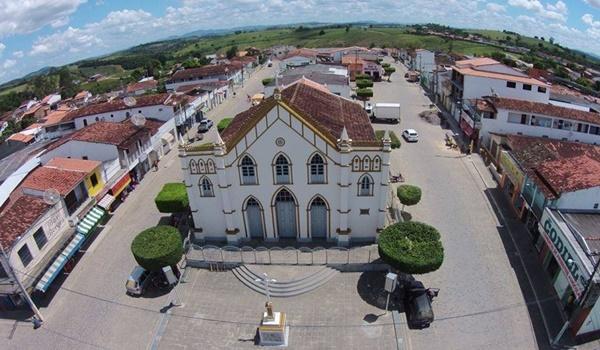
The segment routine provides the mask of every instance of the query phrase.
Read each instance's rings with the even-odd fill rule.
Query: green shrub
[[[217,129],[219,133],[223,131],[224,129],[228,127],[231,122],[232,122],[233,118],[223,118],[217,125]]]
[[[180,260],[183,254],[183,244],[180,232],[172,226],[160,225],[145,230],[141,232],[136,236],[131,245],[131,250],[137,263],[144,268],[151,271],[159,270],[163,267],[176,265]]]
[[[370,80],[366,79],[362,79],[360,80],[356,80],[356,85],[359,89],[368,88],[373,86],[373,82]]]
[[[381,233],[378,240],[378,248],[381,258],[392,267],[404,273],[411,274],[421,274],[431,272],[437,270],[442,265],[444,257],[444,250],[440,238],[439,232],[433,226],[418,222],[409,221],[391,225],[384,229]]]
[[[177,213],[189,211],[189,201],[186,189],[185,184],[181,183],[166,183],[155,199],[155,203],[160,213]]]
[[[397,196],[400,201],[403,205],[403,210],[405,205],[411,206],[417,204],[421,199],[422,192],[420,188],[416,186],[406,184],[398,186],[397,191]]]
[[[390,131],[389,134],[391,141],[391,145],[392,149],[396,149],[400,148],[401,145],[400,140],[397,136],[393,131]],[[375,133],[376,133],[376,137],[378,140],[382,140],[385,132],[384,130],[376,130]]]
[[[355,80],[372,80],[372,77],[370,75],[366,74],[358,74],[355,76]]]
[[[266,86],[272,83],[276,79],[272,78],[266,78],[262,80],[262,85],[265,86]]]
[[[384,69],[388,67],[390,67],[390,63],[382,63],[381,65]]]
[[[373,96],[373,90],[369,88],[360,88],[356,90],[356,95],[361,98],[368,98]]]

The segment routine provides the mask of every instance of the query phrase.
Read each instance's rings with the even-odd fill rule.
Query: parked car
[[[426,289],[421,281],[412,281],[407,287],[405,298],[405,310],[408,323],[411,328],[421,329],[429,327],[434,320],[434,315],[431,303],[434,297],[438,296],[439,289]]]
[[[214,124],[212,120],[208,119],[204,119],[199,123],[198,128],[198,133],[204,133],[208,131],[213,125]]]
[[[369,102],[367,103],[366,104],[364,108],[368,115],[371,116],[373,111],[373,105]]]
[[[418,134],[416,130],[412,129],[405,129],[402,134],[402,135],[408,143],[409,142],[418,142]]]
[[[150,283],[152,278],[151,272],[147,270],[140,266],[135,266],[135,267],[127,279],[126,284],[126,293],[133,296],[141,296],[144,292]]]

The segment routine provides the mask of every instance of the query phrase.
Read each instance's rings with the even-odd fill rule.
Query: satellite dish
[[[137,126],[140,127],[144,126],[144,125],[146,122],[146,117],[141,114],[135,114],[130,118],[132,123]]]
[[[137,100],[133,97],[129,96],[124,98],[123,101],[126,106],[131,107],[135,106],[137,104]]]
[[[50,189],[45,190],[43,196],[43,198],[44,202],[50,205],[53,205],[59,202],[61,197],[60,198],[60,194],[57,189],[52,188],[48,188]]]

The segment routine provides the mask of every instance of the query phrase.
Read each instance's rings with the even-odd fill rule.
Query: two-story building
[[[548,103],[550,94],[549,85],[544,82],[530,77],[526,74],[513,68],[500,63],[490,58],[484,57],[457,61],[452,67],[452,77],[450,81],[452,85],[451,97],[452,99],[452,114],[457,121],[460,121],[463,103],[467,100],[481,98],[484,96],[494,96],[538,102]]]
[[[411,53],[411,65],[410,69],[421,72],[421,73],[430,74],[436,69],[436,65],[435,56],[434,52],[424,49],[418,49]]]
[[[218,64],[216,65],[208,65],[200,67],[180,70],[175,72],[167,82],[165,86],[168,91],[174,91],[180,86],[193,84],[203,82],[207,82],[222,81],[226,82],[231,86],[242,82],[242,68],[226,64]]]
[[[351,89],[349,83],[349,77],[341,75],[316,72],[309,72],[306,74],[292,74],[296,72],[293,70],[284,72],[281,76],[279,76],[269,84],[265,86],[264,91],[265,96],[271,96],[277,87],[284,88],[291,85],[300,80],[309,80],[324,86],[334,94],[346,98],[350,98]]]
[[[491,134],[514,134],[549,138],[566,141],[572,141],[593,144],[600,144],[600,114],[589,109],[573,105],[565,108],[566,104],[558,105],[552,101],[546,103],[499,97],[487,96],[480,99],[465,101],[471,108],[465,108],[462,118],[474,127],[474,135],[479,138],[480,144],[489,145]]]
[[[180,158],[193,216],[195,238],[205,240],[216,239],[236,243],[246,240],[272,241],[283,239],[302,241],[333,240],[343,245],[353,241],[374,241],[379,230],[385,227],[390,194],[388,184],[390,144],[389,135],[384,137],[383,142],[377,139],[366,113],[360,105],[331,93],[324,87],[317,88],[305,82],[299,81],[281,92],[277,91],[263,102],[237,115],[220,136],[216,133],[213,142],[204,139],[200,145],[192,144],[180,149]]]

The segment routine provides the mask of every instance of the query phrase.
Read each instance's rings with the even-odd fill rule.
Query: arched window
[[[369,156],[365,156],[363,159],[363,163],[362,170],[365,171],[370,171],[371,169],[371,160]]]
[[[283,155],[279,155],[276,159],[274,166],[275,168],[275,184],[287,184],[291,183],[290,169],[290,165],[288,159]]]
[[[198,160],[198,165],[199,173],[203,174],[206,173],[206,168],[205,163],[202,159]]]
[[[213,186],[211,182],[208,178],[204,177],[200,180],[199,186],[200,188],[200,196],[203,197],[213,197],[214,195]]]
[[[381,159],[379,156],[375,156],[372,162],[372,171],[380,171],[381,169]]]
[[[215,172],[215,165],[213,160],[212,159],[208,159],[206,163],[207,171],[209,173],[214,174]]]
[[[322,156],[316,153],[311,159],[309,163],[309,183],[318,184],[325,183],[325,164]]]
[[[365,174],[359,178],[358,187],[358,196],[372,196],[373,194],[373,190],[374,184],[373,180],[370,175],[366,174]]]
[[[352,171],[360,171],[361,169],[361,161],[359,157],[357,156],[356,155],[353,159],[352,164]]]
[[[191,159],[189,163],[190,174],[198,174],[199,172],[197,162],[193,159]]]
[[[254,162],[250,157],[246,155],[242,160],[240,164],[241,172],[241,181],[242,185],[252,185],[257,184],[256,168],[256,164]]]

